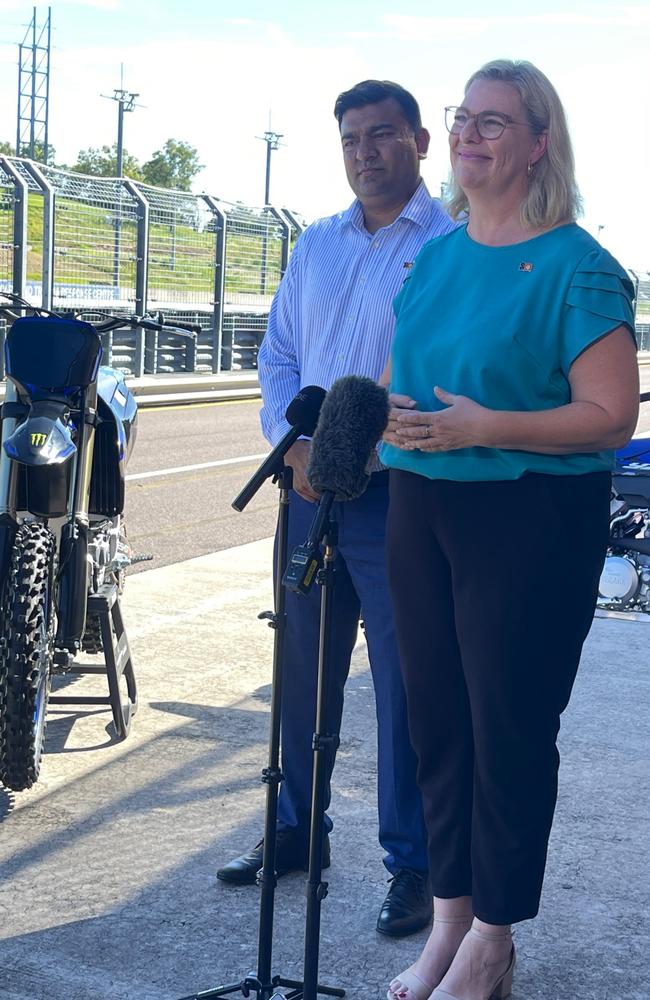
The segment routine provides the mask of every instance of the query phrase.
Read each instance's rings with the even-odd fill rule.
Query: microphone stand
[[[300,1000],[304,997],[316,997],[317,993],[343,998],[345,991],[315,985],[315,992],[303,993],[303,983],[272,974],[272,952],[275,891],[277,880],[275,865],[277,826],[277,809],[279,785],[283,777],[279,766],[284,640],[286,628],[286,592],[282,582],[287,562],[289,495],[292,483],[292,469],[283,465],[282,456],[277,456],[274,478],[280,492],[276,553],[275,580],[275,612],[261,612],[257,617],[268,620],[269,627],[274,628],[274,637],[268,766],[262,770],[262,781],[267,785],[264,833],[263,864],[257,879],[261,887],[257,973],[251,972],[243,980],[191,994],[181,1000],[206,1000],[240,992],[245,998],[253,996],[258,1000]],[[259,470],[232,504],[241,511],[270,472],[267,459],[263,466],[265,474],[261,478]],[[310,839],[310,883],[312,872],[312,848]],[[289,988],[290,992],[286,994],[278,992],[278,988]],[[316,967],[317,971],[318,931],[316,937]],[[321,816],[320,850],[322,850],[322,820]],[[252,483],[256,483],[255,491],[250,489]],[[319,859],[318,870],[323,870]],[[324,790],[321,796],[324,805]],[[312,819],[312,839],[314,834]]]
[[[295,592],[307,595],[315,579],[321,588],[319,644],[317,677],[316,722],[312,741],[313,755],[313,770],[308,870],[303,983],[303,990],[290,995],[298,1000],[315,1000],[319,993],[340,997],[345,996],[345,990],[323,987],[318,984],[318,974],[321,902],[328,894],[328,883],[322,880],[322,860],[326,791],[328,779],[328,763],[340,745],[339,733],[327,733],[327,712],[329,700],[333,594],[335,579],[334,565],[338,538],[338,526],[330,515],[335,496],[335,491],[325,490],[321,495],[305,544],[295,548],[283,579],[285,586]],[[321,558],[321,544],[325,555]]]
[[[313,739],[313,773],[307,897],[307,908],[305,928],[304,979],[303,992],[298,995],[303,1000],[316,1000],[317,994],[322,993],[343,998],[346,992],[341,989],[325,989],[318,985],[318,973],[321,903],[328,893],[328,883],[322,880],[322,855],[324,835],[325,796],[328,778],[328,761],[338,748],[340,740],[338,733],[328,733],[326,717],[330,684],[330,651],[332,627],[332,599],[335,580],[334,568],[335,550],[338,540],[338,528],[327,512],[324,519],[322,539],[324,548],[323,566],[317,573],[316,580],[321,589],[320,622],[317,691],[316,721]]]

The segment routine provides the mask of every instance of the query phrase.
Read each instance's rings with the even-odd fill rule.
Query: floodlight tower
[[[47,21],[39,27],[37,23],[37,8],[33,6],[33,15],[23,40],[19,45],[18,76],[18,97],[16,143],[16,155],[35,159],[38,152],[43,162],[47,164],[49,151],[48,133],[51,31],[51,8],[48,7]]]

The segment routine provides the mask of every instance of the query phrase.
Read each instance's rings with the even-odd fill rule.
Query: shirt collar
[[[404,207],[399,215],[390,226],[383,228],[390,228],[402,219],[406,219],[423,228],[429,224],[431,215],[432,201],[424,180],[421,180],[413,195]],[[366,234],[363,211],[360,201],[356,199],[348,209],[340,215],[341,226],[349,225]]]

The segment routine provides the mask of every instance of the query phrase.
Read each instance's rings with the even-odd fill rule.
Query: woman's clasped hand
[[[389,394],[391,406],[384,441],[404,450],[445,451],[487,445],[487,422],[488,410],[468,397],[451,393],[435,385],[432,393],[446,407],[432,411],[422,411],[416,408],[415,401],[404,395]]]

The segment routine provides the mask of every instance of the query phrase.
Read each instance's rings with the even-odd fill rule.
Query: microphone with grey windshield
[[[320,386],[311,385],[302,388],[288,406],[285,415],[286,419],[291,426],[289,430],[271,452],[231,504],[235,510],[241,513],[267,478],[277,475],[282,469],[284,455],[300,436],[310,437],[314,434],[323,402],[327,392]]]
[[[321,562],[320,545],[327,528],[330,510],[334,501],[348,501],[358,498],[365,491],[370,479],[368,468],[376,446],[387,425],[389,408],[387,391],[370,378],[352,375],[336,380],[324,401],[313,438],[310,458],[306,474],[312,489],[321,495],[306,542],[295,549],[283,578],[284,585],[293,591],[305,594],[309,591]]]

